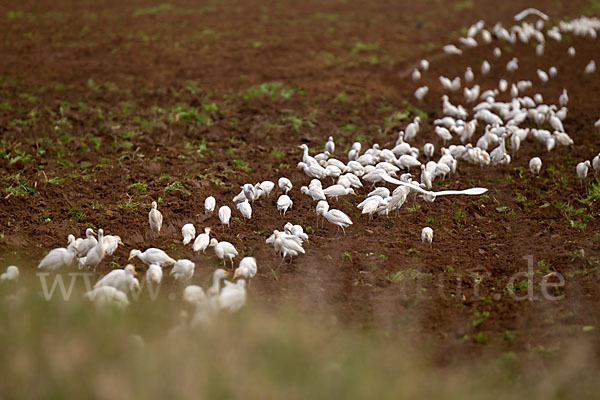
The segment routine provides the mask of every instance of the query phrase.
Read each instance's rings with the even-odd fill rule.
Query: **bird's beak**
[[[132,254],[130,257],[129,255],[128,261],[129,261],[133,258]]]
[[[126,245],[121,241],[119,241],[119,245],[124,246]]]
[[[233,276],[233,280],[235,280],[237,278],[238,274],[236,271]]]
[[[91,231],[92,235],[97,236],[97,233],[93,231],[92,232]]]
[[[302,146],[300,145],[298,146],[296,147],[298,148],[302,148]]]

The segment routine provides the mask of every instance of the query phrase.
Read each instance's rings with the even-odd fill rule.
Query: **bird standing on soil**
[[[209,246],[214,248],[215,253],[217,257],[223,260],[225,266],[225,259],[229,259],[233,269],[233,260],[238,254],[238,252],[232,244],[226,241],[219,242],[213,237],[210,242]]]
[[[282,195],[278,198],[277,203],[277,207],[278,211],[283,215],[284,217],[288,209],[292,207],[293,203],[291,199],[288,195]]]
[[[578,163],[576,167],[576,171],[581,183],[583,182],[583,181],[587,176],[589,168],[591,168],[591,164],[589,160],[586,160],[586,161]]]
[[[325,212],[323,216],[329,222],[337,226],[336,235],[341,227],[345,236],[345,228],[353,224],[350,218],[346,214],[339,210],[335,209],[332,209]]]
[[[92,268],[95,270],[98,265],[102,260],[106,253],[103,244],[103,239],[104,237],[102,229],[98,229],[98,238],[97,245],[88,252],[86,256],[79,259],[79,269],[86,267]]]
[[[424,227],[422,230],[421,237],[422,242],[425,243],[429,243],[430,247],[432,247],[433,236],[433,232],[432,228],[428,227]]]
[[[111,256],[118,247],[119,245],[124,246],[124,244],[121,239],[120,236],[116,235],[106,235],[103,239],[103,246],[105,251],[105,255]]]
[[[195,240],[193,244],[193,251],[197,252],[201,251],[204,253],[205,250],[208,246],[210,242],[210,236],[211,228],[207,226],[204,230],[204,233],[198,235]]]
[[[189,260],[185,259],[179,259],[174,265],[170,273],[176,281],[181,282],[185,282],[189,280],[193,277],[195,270],[195,264]]]
[[[221,207],[220,207],[218,212],[219,218],[224,230],[226,224],[229,228],[229,224],[231,215],[231,209],[227,206],[223,206]]]
[[[15,282],[18,280],[19,276],[19,271],[18,267],[12,265],[8,267],[7,266],[7,271],[0,275],[0,283],[3,282]]]
[[[163,275],[163,271],[159,264],[150,264],[145,276],[147,284],[151,287],[157,287],[161,283]]]
[[[196,230],[193,224],[189,223],[183,226],[181,232],[182,232],[183,240],[183,245],[187,245],[188,244],[195,238],[196,234]]]
[[[38,268],[47,270],[52,271],[56,270],[64,266],[68,266],[72,265],[75,260],[75,248],[71,245],[75,242],[75,238],[73,235],[69,235],[68,240],[68,248],[57,248],[52,250],[42,259],[38,265]]]
[[[151,209],[149,213],[149,224],[151,228],[152,231],[158,234],[160,231],[162,227],[163,219],[162,213],[157,209],[157,202],[153,200]]]
[[[175,264],[176,260],[168,256],[167,253],[160,249],[154,248],[149,248],[143,252],[139,250],[135,249],[131,250],[128,260],[130,260],[135,257],[147,265],[156,264],[160,265],[162,267],[169,266]]]
[[[218,301],[219,309],[223,309],[227,310],[231,312],[235,312],[239,310],[245,304],[247,295],[246,294],[246,281],[243,279],[239,279],[236,283],[232,283],[228,281],[225,281],[225,285],[219,294]]]
[[[255,276],[257,272],[257,265],[255,257],[244,257],[240,262],[238,268],[235,269],[233,279],[234,280],[237,278],[243,278],[249,280]]]
[[[244,218],[249,219],[251,219],[252,215],[252,208],[249,202],[247,200],[237,204],[237,207],[240,212]]]
[[[94,236],[95,234],[92,228],[87,228],[85,232],[86,239],[80,238],[76,239],[74,243],[74,248],[75,246],[77,257],[83,257],[87,254],[89,250],[96,246],[97,240]]]
[[[539,175],[542,166],[542,162],[540,158],[539,157],[535,157],[530,160],[529,164],[529,168],[532,174],[537,175]]]
[[[216,199],[212,196],[210,196],[205,199],[204,204],[205,210],[205,214],[209,214],[213,212],[216,206]]]
[[[287,194],[292,188],[293,186],[291,182],[288,178],[282,177],[280,179],[279,177],[278,184],[279,188]]]
[[[328,140],[325,145],[325,151],[326,151],[331,155],[333,155],[335,150],[335,143],[333,139],[334,138],[330,136],[328,139]]]
[[[128,293],[129,292],[134,293],[135,290],[139,291],[140,289],[139,282],[135,276],[137,274],[133,265],[129,264],[123,269],[114,270],[110,272],[102,278],[94,285],[94,289],[106,286],[112,287],[124,293]]]

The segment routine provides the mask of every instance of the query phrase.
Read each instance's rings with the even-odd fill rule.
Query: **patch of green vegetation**
[[[273,147],[270,153],[270,156],[277,159],[282,158],[284,157],[286,153],[282,150],[276,147]]]
[[[464,10],[471,9],[474,7],[474,0],[461,0],[455,4],[454,7],[456,11],[460,11]]]
[[[403,270],[399,270],[394,274],[387,277],[388,280],[393,283],[407,280],[426,279],[433,277],[433,274],[431,273],[419,271],[418,269],[409,267]]]
[[[202,140],[196,143],[191,143],[189,142],[185,144],[184,149],[187,150],[195,150],[198,155],[202,158],[204,158],[206,153],[207,154],[211,154],[212,152],[213,151],[209,150],[204,139],[202,139]]]
[[[261,84],[257,86],[253,86],[247,89],[242,94],[243,99],[248,100],[256,97],[261,95],[265,95],[273,99],[279,96],[280,98],[288,99],[292,97],[296,94],[302,94],[304,93],[303,89],[285,86],[280,82],[266,82]]]
[[[345,261],[352,262],[352,257],[350,253],[348,252],[344,252],[341,256],[342,261],[347,262]]]
[[[15,196],[30,195],[36,192],[34,184],[30,181],[22,177],[18,174],[14,176],[13,175],[12,179],[15,183],[14,185],[10,185],[3,190],[8,193],[6,197],[11,196]]]
[[[154,15],[156,14],[169,12],[173,10],[173,6],[169,3],[162,3],[158,5],[153,7],[139,8],[134,9],[133,14],[134,18],[135,17],[146,15]]]
[[[77,221],[81,221],[85,219],[86,217],[86,215],[80,207],[74,207],[69,211],[69,215],[73,220]]]
[[[245,161],[240,159],[235,159],[231,160],[231,162],[234,166],[235,167],[242,170],[247,173],[249,173],[252,171],[250,167],[249,166],[248,162]]]
[[[357,41],[351,50],[352,55],[356,55],[363,52],[369,52],[378,51],[379,49],[379,44],[378,42],[366,43],[358,41]]]
[[[134,183],[128,186],[128,189],[133,189],[138,191],[139,192],[144,192],[148,189],[147,188],[148,185],[144,183],[136,182],[138,183]]]
[[[187,104],[183,103],[179,103],[173,107],[169,110],[169,119],[173,122],[185,121],[186,122],[192,122],[203,125],[210,125],[212,122],[210,115],[206,112],[213,112],[211,111],[217,106],[213,104],[207,105],[203,105],[203,111],[200,111],[197,107],[193,107]]]
[[[189,196],[191,194],[180,181],[175,181],[171,183],[166,185],[164,189],[165,192],[172,191],[179,191]]]
[[[355,132],[357,128],[356,127],[354,124],[347,123],[338,127],[339,130],[346,132]]]
[[[487,311],[480,312],[479,310],[476,310],[473,317],[472,324],[473,327],[476,328],[480,325],[488,318],[489,318],[490,313]]]

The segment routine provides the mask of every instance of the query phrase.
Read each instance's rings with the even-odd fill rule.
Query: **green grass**
[[[183,193],[188,196],[191,194],[180,181],[174,181],[174,182],[167,184],[164,189],[165,192],[178,191]]]

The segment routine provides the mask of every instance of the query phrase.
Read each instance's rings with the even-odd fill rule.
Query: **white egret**
[[[576,52],[575,48],[571,46],[571,47],[568,48],[568,54],[570,57],[574,57],[576,53]]]
[[[195,270],[195,264],[189,260],[185,259],[179,259],[174,265],[170,273],[176,281],[180,282],[184,282],[189,281],[193,277]]]
[[[127,294],[111,286],[102,286],[93,289],[93,290],[86,292],[84,296],[94,303],[97,310],[105,310],[112,307],[119,309],[123,309],[129,305],[129,301],[127,297]]]
[[[86,267],[91,268],[95,270],[104,257],[106,253],[103,244],[103,237],[104,237],[102,229],[98,229],[98,240],[97,245],[88,252],[86,256],[79,259],[79,268],[81,269]]]
[[[229,228],[229,224],[231,216],[231,209],[227,206],[223,206],[219,208],[218,215],[224,231],[226,224]]]
[[[326,197],[332,197],[338,200],[338,197],[352,194],[356,194],[352,188],[346,188],[342,185],[336,184],[323,189],[323,193],[324,193]]]
[[[423,101],[423,100],[428,93],[429,89],[427,86],[424,86],[417,88],[414,93],[414,97],[420,102]]]
[[[229,272],[226,271],[218,267],[213,273],[212,280],[212,284],[207,291],[208,298],[213,298],[218,296],[220,291],[221,281],[225,279],[225,278],[229,276]]]
[[[249,219],[251,219],[252,215],[252,208],[249,202],[248,201],[244,201],[237,204],[237,207],[240,212],[244,218]]]
[[[345,233],[345,228],[353,224],[350,218],[346,214],[339,210],[335,209],[332,209],[327,211],[323,214],[324,218],[328,220],[331,223],[337,226],[336,235],[339,231],[339,228],[342,228],[344,235]]]
[[[312,187],[310,188],[306,186],[302,186],[300,189],[302,193],[311,197],[313,201],[325,200],[326,198],[325,194],[323,193],[323,189],[318,187]]]
[[[600,153],[594,157],[592,161],[592,166],[596,174],[600,174]]]
[[[288,209],[292,207],[293,203],[291,199],[288,195],[284,194],[279,197],[277,201],[277,208],[280,213],[284,216]]]
[[[205,210],[205,214],[209,214],[213,212],[216,206],[216,199],[212,196],[210,196],[205,199],[204,204]]]
[[[272,181],[268,181],[268,180],[260,183],[260,188],[268,198],[275,185]]]
[[[11,265],[12,266],[8,266],[6,272],[5,272],[0,275],[0,283],[3,282],[14,282],[18,281],[19,275],[19,270],[17,266]]]
[[[223,260],[225,266],[225,259],[229,259],[231,263],[233,269],[233,260],[238,254],[238,252],[232,244],[226,241],[219,242],[213,237],[210,242],[209,246],[214,248],[215,253],[217,257]]]
[[[163,275],[163,271],[159,264],[150,264],[146,272],[145,278],[147,283],[150,287],[157,287],[161,283]]]
[[[472,67],[468,67],[464,75],[465,80],[467,83],[471,83],[474,79],[474,74],[471,68]]]
[[[431,143],[426,143],[423,148],[423,154],[429,159],[431,159],[433,157],[435,150],[435,148],[433,144]]]
[[[420,71],[416,68],[412,71],[411,77],[414,83],[420,80],[421,79],[421,75]]]
[[[120,236],[116,235],[106,235],[103,239],[103,245],[105,252],[106,256],[111,256],[118,247],[119,245],[124,246],[124,244],[121,239]]]
[[[542,166],[542,162],[540,158],[539,157],[535,157],[530,160],[529,165],[530,172],[535,175],[539,175]]]
[[[584,70],[585,73],[587,74],[591,74],[595,73],[596,69],[596,65],[594,60],[591,60],[586,66]]]
[[[428,60],[424,59],[422,59],[419,63],[420,68],[424,71],[428,71],[430,64]]]
[[[74,243],[74,248],[75,246],[77,256],[82,257],[86,255],[88,251],[97,245],[97,240],[94,236],[95,234],[92,228],[87,228],[85,232],[86,239],[80,238],[76,239]]]
[[[432,228],[428,227],[424,227],[422,230],[421,237],[422,242],[425,243],[429,243],[430,247],[432,246],[433,236],[433,232]]]
[[[255,257],[244,257],[240,262],[234,273],[233,280],[239,278],[243,278],[249,280],[255,276],[257,272],[257,265]]]
[[[482,75],[486,75],[490,72],[491,68],[491,67],[488,61],[486,60],[485,59],[482,63],[481,67],[481,71]]]
[[[189,223],[183,226],[181,230],[183,238],[183,245],[187,245],[188,244],[195,238],[196,234],[196,230],[193,224]]]
[[[561,107],[565,107],[568,105],[569,99],[567,91],[567,89],[563,89],[562,93],[559,97],[559,104]]]
[[[495,58],[499,58],[500,57],[502,53],[500,49],[501,48],[495,47],[493,50],[493,55]]]
[[[292,188],[293,186],[291,182],[288,178],[282,177],[280,179],[279,177],[278,184],[279,188],[287,194]]]
[[[235,283],[225,281],[225,285],[219,294],[218,301],[219,308],[227,310],[231,312],[236,312],[245,304],[246,300],[246,282],[244,279],[240,279]]]
[[[578,163],[576,167],[576,170],[578,178],[582,181],[587,177],[589,168],[591,168],[591,164],[589,160],[586,160],[586,161]]]
[[[279,265],[281,265],[287,256],[290,256],[290,263],[292,262],[292,258],[300,253],[305,254],[305,250],[303,248],[301,244],[300,239],[293,235],[282,233],[276,230],[275,230],[272,236],[265,241],[268,243],[272,243],[276,250],[282,254],[282,258]]]
[[[210,235],[211,229],[210,227],[206,227],[205,226],[204,233],[198,235],[195,240],[192,247],[193,251],[197,252],[201,251],[204,253],[205,250],[208,246],[210,242]]]
[[[324,214],[326,213],[329,208],[328,202],[326,200],[322,200],[317,203],[316,209],[317,219],[317,227],[319,227],[319,216],[322,216],[324,219]]]
[[[140,289],[139,283],[135,275],[137,274],[133,265],[129,264],[123,269],[117,269],[110,272],[98,281],[94,286],[95,289],[105,286],[110,286],[124,293],[134,293],[135,290],[139,291]]]
[[[157,203],[158,202],[154,201],[152,203],[152,207],[148,215],[149,215],[149,224],[153,232],[158,233],[160,233],[161,227],[162,229],[163,218],[162,214],[157,208]]]
[[[131,250],[128,260],[130,260],[136,256],[139,260],[148,265],[153,264],[157,264],[162,267],[169,266],[175,264],[176,260],[168,256],[167,253],[160,249],[154,248],[149,248],[143,252],[139,250],[135,249]]]
[[[462,50],[457,47],[453,44],[449,44],[444,46],[443,47],[442,49],[446,54],[451,55],[462,55]]]
[[[182,299],[187,303],[193,306],[197,307],[205,303],[207,299],[206,293],[204,291],[202,287],[195,285],[189,285],[185,287],[182,295]]]
[[[325,151],[332,155],[334,154],[335,148],[335,143],[332,136],[329,136],[328,140],[325,145]]]
[[[52,271],[56,270],[64,266],[68,266],[72,265],[75,260],[75,249],[71,244],[75,242],[75,238],[73,235],[69,235],[68,240],[68,248],[57,248],[52,250],[42,259],[38,265],[38,268],[47,270]]]

